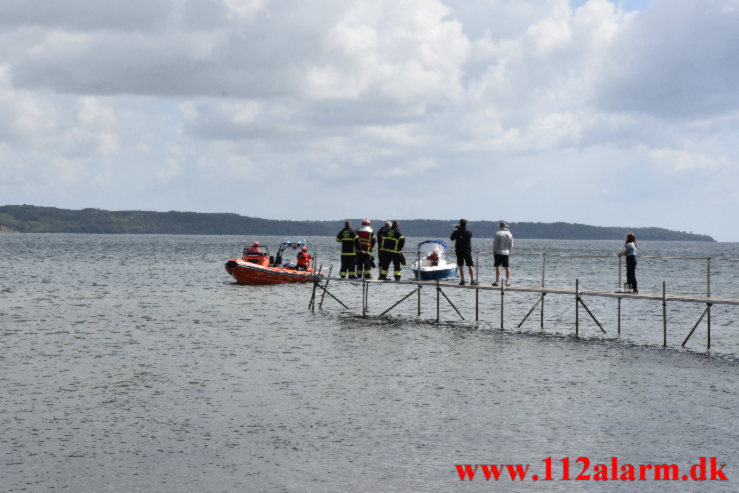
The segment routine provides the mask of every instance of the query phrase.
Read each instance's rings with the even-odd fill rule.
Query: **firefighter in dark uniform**
[[[399,224],[397,220],[392,222],[390,229],[385,232],[379,240],[379,246],[380,280],[386,280],[390,263],[394,263],[394,279],[399,282],[401,271],[401,253],[405,243],[405,238],[399,229]]]
[[[378,229],[376,237],[378,252],[378,264],[380,261],[381,256],[380,251],[382,239],[386,233],[390,230],[391,226],[391,221],[387,221]]]
[[[357,274],[360,278],[363,275],[365,279],[372,279],[372,252],[376,243],[376,239],[369,219],[364,219],[360,228],[356,230],[356,239],[355,246],[357,254],[356,256],[357,262]]]
[[[340,278],[345,279],[348,274],[349,279],[356,279],[356,275],[355,271],[356,267],[356,249],[355,244],[356,234],[351,228],[351,221],[345,221],[343,229],[336,235],[336,241],[341,243],[341,259]]]

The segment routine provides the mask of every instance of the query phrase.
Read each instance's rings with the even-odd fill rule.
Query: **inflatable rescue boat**
[[[287,283],[312,282],[317,276],[319,277],[323,274],[313,270],[312,261],[308,265],[306,270],[298,270],[297,266],[290,264],[282,265],[282,254],[287,248],[298,249],[305,245],[301,240],[296,242],[286,241],[280,245],[276,257],[270,257],[268,253],[249,253],[245,250],[242,259],[231,259],[226,262],[225,269],[235,280],[237,284],[254,285],[265,285]]]

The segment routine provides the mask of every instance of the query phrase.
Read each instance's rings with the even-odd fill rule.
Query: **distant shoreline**
[[[37,233],[130,234],[234,235],[321,236],[334,236],[343,226],[344,219],[329,221],[301,221],[273,220],[239,215],[231,213],[219,213],[132,211],[109,211],[98,209],[71,210],[27,205],[0,205],[0,232]],[[595,226],[573,223],[510,222],[510,228],[517,239],[596,240],[623,240],[627,232],[634,232],[639,240],[668,241],[716,242],[711,236],[654,227],[617,227]],[[404,235],[416,237],[448,238],[453,226],[458,220],[420,219],[399,219]],[[498,229],[497,220],[491,221],[469,221],[468,226],[477,238],[492,238]],[[372,223],[377,230],[383,221],[372,219]],[[351,219],[355,228],[360,225],[360,219]]]

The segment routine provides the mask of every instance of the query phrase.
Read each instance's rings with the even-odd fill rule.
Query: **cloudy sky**
[[[347,217],[507,219],[511,221],[562,221],[611,226],[657,226],[709,234],[722,241],[739,241],[739,0],[267,0],[0,0],[0,204],[35,204],[55,207],[230,212],[259,217],[295,219],[339,219]]]

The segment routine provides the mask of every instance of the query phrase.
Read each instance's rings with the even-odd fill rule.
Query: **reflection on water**
[[[234,285],[222,264],[239,253],[248,238],[227,237],[45,235],[0,235],[0,393],[1,470],[3,491],[447,491],[460,487],[454,463],[531,463],[534,469],[547,457],[589,457],[595,464],[616,456],[624,462],[693,464],[699,456],[718,457],[730,471],[739,463],[737,403],[737,307],[714,307],[711,357],[704,354],[705,328],[699,328],[687,352],[676,349],[702,312],[700,305],[669,305],[671,350],[661,350],[661,304],[647,301],[624,302],[622,336],[616,339],[616,301],[594,299],[586,301],[609,333],[604,336],[581,312],[585,341],[574,341],[573,299],[547,298],[544,335],[534,317],[520,330],[512,330],[536,300],[536,294],[509,294],[506,299],[507,330],[499,331],[499,299],[491,293],[482,297],[479,324],[475,324],[473,293],[451,290],[447,293],[468,321],[463,323],[450,307],[442,306],[442,324],[426,323],[435,317],[435,294],[424,291],[422,320],[417,320],[415,296],[397,307],[390,318],[361,318],[361,291],[358,285],[333,283],[332,291],[354,310],[341,312],[328,297],[321,312],[307,311],[310,286],[251,287]],[[704,294],[705,262],[641,260],[638,272],[642,292],[653,291],[666,281],[671,293]],[[611,289],[617,280],[616,259],[547,259],[547,284],[569,286],[578,278],[584,289]],[[619,242],[519,241],[520,252],[600,254],[619,250]],[[640,244],[643,255],[739,256],[737,244]],[[712,263],[712,294],[738,297],[739,265]],[[404,296],[412,286],[371,286],[370,313],[376,316]],[[514,257],[514,283],[539,284],[541,277],[541,257]],[[536,482],[498,485],[474,482],[463,486],[472,491],[538,491]],[[333,238],[307,238],[325,264],[339,260]],[[592,483],[553,481],[546,491],[593,491]],[[698,491],[694,484],[682,483],[668,487],[646,486],[656,491]],[[732,481],[699,485],[711,491],[737,491]],[[603,491],[635,491],[630,483],[599,485]],[[491,282],[491,259],[483,257],[481,279]],[[277,246],[278,238],[258,238]]]

